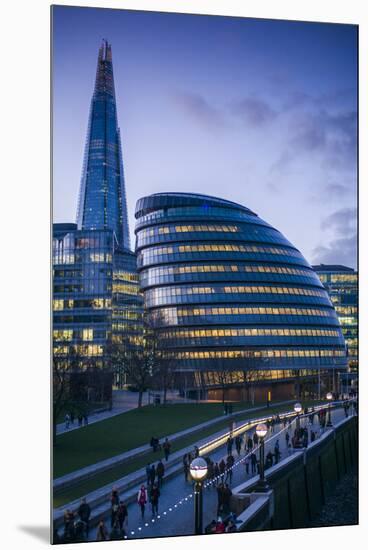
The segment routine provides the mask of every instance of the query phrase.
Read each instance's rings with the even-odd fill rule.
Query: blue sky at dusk
[[[90,8],[60,7],[53,8],[53,90],[54,222],[74,221],[76,210],[90,102],[94,86],[98,49],[104,37],[112,44],[113,61],[119,123],[121,130],[130,227],[133,235],[136,199],[151,193],[169,191],[198,192],[221,197],[246,205],[278,229],[313,263],[341,263],[356,268],[356,218],[357,30],[353,25],[343,25],[172,14]]]

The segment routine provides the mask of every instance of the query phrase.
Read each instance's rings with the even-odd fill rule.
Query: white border
[[[2,309],[1,406],[1,473],[2,546],[7,549],[24,547],[30,550],[46,546],[49,517],[49,245],[50,202],[49,119],[49,1],[18,0],[1,7],[2,33],[1,68],[1,165],[2,283]],[[78,0],[77,5],[255,17],[340,22],[359,24],[360,48],[360,182],[367,182],[367,114],[368,20],[363,1],[310,0],[306,1],[284,0],[260,0],[250,3],[239,0],[132,0],[88,1]],[[361,367],[360,382],[360,460],[362,467],[360,473],[360,526],[292,531],[253,533],[215,537],[165,539],[127,542],[128,546],[154,549],[174,547],[181,549],[193,544],[205,547],[231,545],[235,549],[251,545],[268,549],[276,544],[292,544],[299,549],[328,546],[336,549],[349,547],[367,534],[367,434],[363,422],[367,415],[367,377],[365,371],[367,355],[365,332],[367,325],[367,217],[365,212],[368,201],[367,185],[360,185],[360,331],[361,337],[360,360]],[[58,4],[71,4],[60,0]]]

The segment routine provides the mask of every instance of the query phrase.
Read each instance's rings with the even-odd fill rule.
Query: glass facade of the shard
[[[128,221],[120,136],[117,119],[112,63],[111,46],[104,40],[98,55],[96,80],[91,104],[77,213],[77,224],[53,224],[53,326],[54,357],[69,360],[70,356],[77,357],[77,370],[87,370],[103,368],[104,372],[109,372],[110,362],[107,351],[112,342],[123,342],[126,338],[136,340],[142,332],[142,302],[139,291],[135,254],[130,250]],[[119,387],[124,381],[119,372],[114,380]],[[106,380],[99,381],[106,387]]]
[[[114,231],[120,247],[130,248],[125,187],[120,132],[118,125],[113,73],[111,45],[104,41],[99,51],[95,87],[91,103],[79,199],[77,217],[78,228],[84,230],[95,230],[110,229]]]
[[[327,385],[332,371],[346,369],[346,348],[339,321],[328,294],[314,271],[298,250],[279,232],[247,208],[225,200],[193,194],[168,193],[149,196],[138,201],[136,208],[136,245],[138,269],[146,307],[159,333],[163,360],[172,361],[184,379],[183,386],[202,388],[204,396],[217,397],[216,389],[224,384],[234,388],[232,396],[241,396],[240,388],[255,380],[265,396],[272,387],[273,398],[291,395],[293,384],[309,380],[309,394],[314,390],[321,373]]]

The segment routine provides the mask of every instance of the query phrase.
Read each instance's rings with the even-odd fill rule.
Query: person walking
[[[219,464],[219,468],[221,479],[221,483],[224,483],[224,478],[226,466],[225,462],[222,458]]]
[[[111,505],[111,528],[114,525],[118,510],[120,501],[119,495],[117,490],[116,487],[113,487],[110,499]]]
[[[185,480],[186,483],[188,481],[189,467],[189,459],[188,454],[184,454],[183,459],[183,468]]]
[[[120,532],[126,531],[125,530],[125,525],[128,521],[128,510],[127,506],[123,500],[121,501],[120,501],[117,513],[117,519],[119,526]]]
[[[250,457],[248,454],[247,457],[245,459],[245,464],[246,474],[248,477],[249,473]]]
[[[85,524],[86,537],[88,538],[89,534],[89,521],[91,513],[91,509],[89,505],[87,504],[86,499],[87,498],[83,498],[80,505],[78,509],[78,514],[80,518]]]
[[[161,488],[162,486],[165,470],[164,464],[163,463],[161,459],[160,460],[157,465],[156,470],[157,479],[158,487]]]
[[[256,432],[256,430],[253,435],[253,441],[255,448],[258,444],[258,436]]]
[[[150,484],[151,478],[151,465],[149,462],[146,467],[146,480],[147,488]]]
[[[65,429],[69,429],[70,425],[70,417],[68,413],[65,416]]]
[[[227,440],[227,454],[230,455],[232,453],[233,441],[232,437],[230,435]]]
[[[65,542],[73,542],[75,537],[74,520],[74,513],[69,509],[67,509],[64,513],[64,534],[63,538]]]
[[[256,473],[257,465],[257,461],[256,454],[253,452],[252,451],[251,458],[251,462],[252,474],[254,474]]]
[[[235,440],[236,451],[237,451],[238,456],[240,456],[241,451],[242,439],[240,435],[238,435]]]
[[[279,440],[277,440],[275,445],[274,450],[275,464],[278,464],[279,460],[280,460],[281,454],[279,446]]]
[[[171,446],[171,445],[167,437],[166,437],[164,442],[163,445],[164,454],[166,462],[167,462],[169,457]]]
[[[247,446],[248,452],[252,452],[253,448],[253,439],[249,436],[248,435]]]
[[[152,464],[150,472],[150,483],[148,483],[152,486],[153,485],[155,481],[156,473],[155,465],[153,464]]]
[[[158,506],[160,494],[160,492],[159,488],[155,483],[152,487],[150,496],[150,500],[152,509],[152,515],[158,514]]]
[[[232,467],[233,467],[235,460],[232,454],[231,454],[229,455],[228,455],[226,463],[226,476],[225,481],[229,480],[230,485],[232,481],[233,471]]]
[[[147,501],[147,492],[145,487],[143,483],[140,489],[138,492],[137,501],[141,511],[141,516],[142,520],[144,519],[145,509],[145,508]]]
[[[96,536],[96,541],[104,541],[108,540],[108,532],[103,519],[101,519],[98,525]]]
[[[285,437],[286,443],[287,448],[289,443],[290,437],[290,436],[288,432],[286,432]]]

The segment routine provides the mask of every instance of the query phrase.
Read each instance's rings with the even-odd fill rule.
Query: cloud
[[[241,100],[233,103],[231,109],[233,114],[240,117],[245,124],[250,126],[257,127],[265,126],[267,124],[273,121],[276,117],[277,113],[266,101],[252,97],[246,97]]]
[[[183,91],[173,94],[173,99],[180,108],[197,123],[209,130],[217,129],[224,126],[224,119],[222,113],[217,109],[210,105],[208,101],[204,97],[199,94],[188,92],[181,92]]]
[[[321,228],[324,230],[333,230],[337,234],[341,235],[345,235],[356,231],[357,219],[357,208],[342,208],[323,219],[321,223]]]
[[[312,253],[313,257],[312,263],[317,264],[321,263],[328,264],[340,264],[345,265],[348,267],[356,267],[357,261],[357,235],[355,232],[352,236],[333,239],[327,246],[320,245],[315,248]]]

